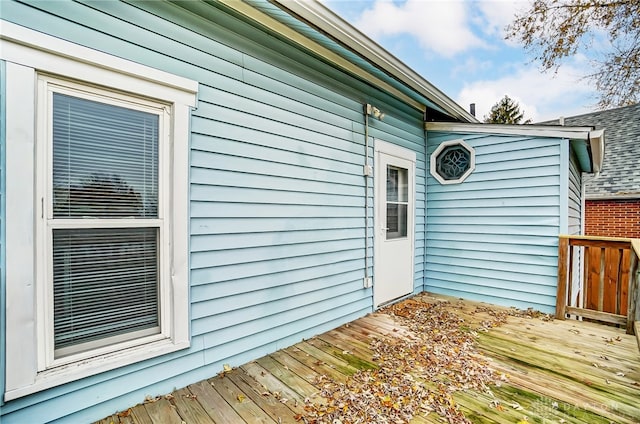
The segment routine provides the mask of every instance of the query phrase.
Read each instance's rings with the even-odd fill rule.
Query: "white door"
[[[374,205],[375,203],[374,222],[374,284],[373,291],[375,307],[411,293],[414,285],[415,189],[415,152],[376,139],[375,148]]]

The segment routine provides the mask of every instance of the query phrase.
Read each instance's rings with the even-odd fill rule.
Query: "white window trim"
[[[5,21],[0,21],[0,58],[6,61],[6,176],[11,183],[6,185],[6,253],[7,304],[6,309],[6,375],[4,397],[7,401],[69,382],[189,347],[188,224],[188,158],[190,109],[195,106],[198,86],[197,82],[122,59],[33,31]],[[170,159],[171,177],[166,180],[171,205],[169,239],[163,246],[170,258],[167,289],[171,294],[168,307],[172,319],[165,324],[163,337],[129,341],[119,345],[117,351],[112,347],[99,348],[90,355],[73,356],[73,360],[47,362],[43,354],[43,314],[37,309],[43,286],[36,276],[43,271],[37,257],[44,247],[37,237],[37,225],[42,222],[42,205],[36,177],[36,150],[42,145],[36,120],[39,72],[100,86],[168,104],[170,140],[166,153]]]
[[[462,139],[454,139],[456,140],[451,140],[441,143],[431,155],[430,160],[430,173],[439,183],[444,185],[453,184],[460,184],[474,172],[475,168],[475,149],[469,145]],[[437,173],[437,157],[446,148],[455,145],[460,145],[470,152],[470,164],[469,168],[460,178],[452,180],[447,180]]]

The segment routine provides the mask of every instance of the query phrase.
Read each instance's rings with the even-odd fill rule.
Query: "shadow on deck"
[[[561,321],[545,315],[439,296],[433,296],[425,293],[381,311],[209,379],[153,399],[102,420],[99,424],[136,423],[323,423],[430,422],[495,422],[640,423],[640,355],[635,337],[625,334],[624,329],[573,320]]]

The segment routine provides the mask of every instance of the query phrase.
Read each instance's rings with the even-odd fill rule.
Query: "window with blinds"
[[[163,235],[159,204],[161,110],[61,87],[50,84],[50,125],[51,143],[50,166],[50,197],[47,223],[51,242],[50,262],[53,299],[53,345],[55,358],[149,335],[160,333],[160,240]]]

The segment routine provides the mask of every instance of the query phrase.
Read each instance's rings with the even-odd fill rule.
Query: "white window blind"
[[[60,93],[53,91],[52,97],[52,247],[54,344],[56,357],[146,335],[160,333],[159,286],[159,249],[160,227],[158,223],[159,115],[153,113]],[[132,220],[147,220],[138,223],[131,224]]]
[[[159,115],[53,92],[53,156],[54,218],[158,218],[158,131]]]

